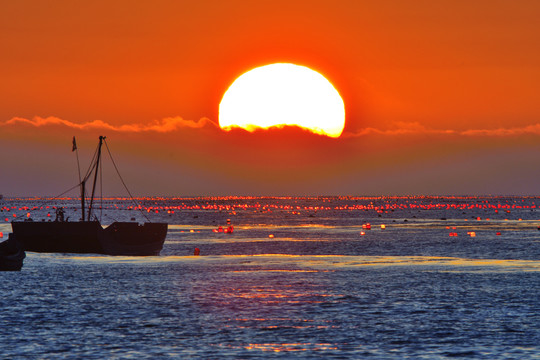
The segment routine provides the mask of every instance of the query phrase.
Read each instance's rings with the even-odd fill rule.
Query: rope
[[[83,179],[84,183],[85,182],[91,177],[92,173],[96,166],[97,155],[98,151],[98,147],[97,146],[93,156],[86,174]]]
[[[78,187],[80,187],[82,183],[87,181],[90,177],[92,173],[96,166],[96,161],[98,149],[96,148],[95,152],[90,165],[85,176],[82,181],[78,184],[65,191],[60,194],[48,199],[37,207],[42,207],[50,202],[51,199],[57,199]],[[151,222],[149,218],[146,215],[141,209],[141,205],[137,202],[127,187],[115,163],[107,143],[104,138],[104,140],[110,159],[124,187],[128,193],[132,201],[136,206],[136,208],[143,216],[148,222]],[[101,202],[103,201],[102,170],[101,172],[102,164],[100,164],[100,180]],[[103,215],[103,204],[101,204],[100,221]],[[80,169],[79,171],[79,180],[80,178]],[[86,190],[84,195],[82,195],[86,197]],[[86,209],[82,209],[83,213]],[[77,160],[78,162],[78,155]]]
[[[43,206],[51,203],[51,199],[56,199],[61,197],[62,196],[78,187],[80,187],[83,181],[86,182],[90,176],[95,166],[95,160],[97,156],[97,151],[98,149],[96,148],[91,164],[83,180],[81,181],[80,175],[80,171],[78,155],[78,149],[76,148],[77,161],[78,165],[79,173],[79,184],[76,185],[58,195],[55,196],[48,199],[39,205],[38,207],[43,207]],[[86,209],[82,209],[83,213]],[[83,194],[84,197],[87,194]]]
[[[41,208],[47,204],[49,204],[51,203],[51,199],[54,199],[59,198],[65,194],[71,191],[80,186],[80,184],[78,184],[60,194],[55,196],[51,198],[49,198],[45,201],[37,206],[39,208]]]
[[[106,146],[108,154],[115,169],[124,187],[128,193],[130,197],[130,198],[136,206],[136,207],[140,212],[146,219],[148,222],[152,222],[150,220],[142,210],[140,204],[136,201],[127,187],[119,171],[113,158],[109,148],[106,140],[104,138],[104,142]]]
[[[58,198],[71,191],[80,186],[80,184],[78,184],[69,189],[58,195],[53,197],[53,199]]]

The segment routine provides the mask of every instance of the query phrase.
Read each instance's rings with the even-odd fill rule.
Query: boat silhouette
[[[28,219],[21,221],[14,220],[11,224],[14,235],[26,251],[53,253],[90,253],[110,255],[143,256],[155,256],[160,254],[167,232],[168,223],[155,223],[147,222],[143,224],[136,222],[125,222],[117,221],[104,228],[96,216],[92,217],[93,203],[101,156],[101,149],[105,140],[105,136],[100,136],[97,152],[86,176],[80,183],[82,217],[80,221],[69,221],[64,216],[63,208],[57,209],[55,221],[35,221]],[[87,210],[85,204],[85,186],[93,171],[94,177],[89,205]],[[75,138],[73,144],[73,149],[76,150]]]
[[[19,242],[17,242],[13,234],[9,234],[8,239],[0,243],[0,271],[20,271],[23,265],[23,261],[26,256],[25,252]]]

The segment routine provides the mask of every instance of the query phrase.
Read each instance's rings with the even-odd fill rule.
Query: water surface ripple
[[[309,198],[153,199],[144,201],[145,212],[154,220],[167,220],[171,225],[161,257],[115,257],[92,255],[28,253],[21,272],[0,272],[0,359],[119,359],[250,358],[349,359],[538,359],[540,355],[540,214],[535,204],[539,198]],[[28,213],[37,220],[51,211],[35,199],[8,199],[0,204],[2,218],[24,217]],[[109,218],[143,220],[129,201],[115,199],[103,208]],[[212,231],[219,226],[226,227],[228,218],[235,229],[231,235]],[[68,199],[59,204],[74,212],[78,201]],[[0,231],[7,237],[10,222],[1,222]],[[192,256],[195,246],[201,249],[201,256]],[[371,231],[361,226],[370,223]]]

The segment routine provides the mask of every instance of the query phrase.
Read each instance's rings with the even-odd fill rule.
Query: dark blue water
[[[103,204],[103,223],[126,219],[168,221],[170,225],[162,256],[142,258],[85,255],[28,253],[22,272],[0,273],[0,359],[82,359],[278,358],[469,359],[536,359],[540,357],[540,218],[539,198],[422,198],[210,199],[141,200],[144,213],[128,209],[132,202],[112,199]],[[10,200],[3,200],[0,230],[7,238],[11,219],[30,216],[36,220],[50,212],[42,200]],[[47,205],[65,206],[75,219],[77,200],[47,201]],[[213,233],[218,226],[227,227],[227,218],[235,228],[233,234]],[[193,256],[194,247],[199,247],[202,256]],[[370,222],[371,230],[361,227]]]

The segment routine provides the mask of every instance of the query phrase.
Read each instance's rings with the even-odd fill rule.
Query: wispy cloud
[[[95,120],[88,122],[78,123],[52,116],[44,118],[37,116],[30,119],[19,117],[14,117],[6,121],[0,121],[0,127],[7,126],[27,125],[36,127],[57,126],[64,126],[68,128],[83,130],[92,130],[101,129],[119,132],[130,132],[134,133],[143,132],[150,132],[167,133],[186,128],[197,129],[201,129],[206,127],[219,128],[217,123],[207,118],[202,118],[198,120],[186,120],[179,116],[173,117],[169,117],[159,120],[155,120],[145,124],[141,123],[114,125],[101,120]],[[352,138],[373,135],[391,136],[410,135],[453,135],[475,137],[502,137],[532,135],[540,135],[540,123],[521,127],[490,129],[470,129],[466,130],[436,129],[429,128],[417,122],[395,122],[390,129],[380,129],[372,127],[367,127],[354,132],[346,132],[342,134],[342,138]]]
[[[449,130],[429,129],[417,122],[397,122],[393,125],[392,129],[384,130],[379,129],[370,127],[361,129],[359,131],[352,133],[345,133],[341,136],[348,137],[358,137],[376,134],[377,135],[386,135],[390,136],[401,135],[434,134],[454,134],[458,133],[454,130]]]
[[[535,124],[522,127],[509,128],[487,129],[478,129],[468,130],[460,132],[461,135],[470,136],[509,136],[532,135],[540,135],[540,124]]]
[[[170,132],[183,128],[202,128],[206,126],[219,126],[208,118],[202,118],[198,120],[186,120],[180,117],[170,117],[153,121],[147,124],[133,124],[113,125],[101,120],[96,120],[83,123],[77,123],[55,117],[48,117],[44,118],[37,116],[30,119],[15,117],[6,121],[0,122],[0,126],[12,126],[22,124],[38,127],[51,126],[63,126],[75,129],[84,130],[103,129],[120,132],[159,132],[163,133]]]
[[[383,130],[370,127],[361,129],[355,132],[344,133],[342,137],[360,137],[370,135],[385,135],[389,136],[406,135],[453,135],[487,137],[502,137],[528,135],[540,135],[540,124],[529,125],[523,127],[488,129],[473,129],[463,130],[441,129],[432,129],[424,126],[417,122],[408,123],[402,122],[396,122],[392,128],[393,129]]]

